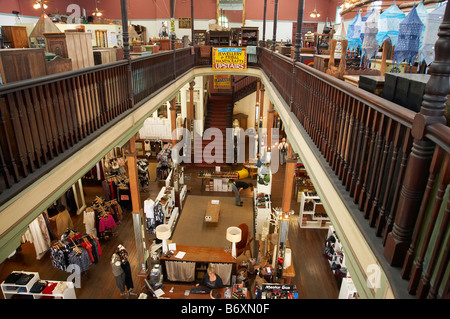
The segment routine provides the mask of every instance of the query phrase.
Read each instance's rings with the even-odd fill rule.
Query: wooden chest
[[[45,53],[43,48],[28,48],[26,49],[0,49],[0,65],[1,83],[9,83],[43,76],[47,75]]]

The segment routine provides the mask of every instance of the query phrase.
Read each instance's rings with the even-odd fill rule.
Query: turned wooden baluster
[[[433,284],[427,298],[432,299],[436,298],[440,286],[441,286],[443,278],[448,267],[450,260],[450,233],[448,233],[447,238],[443,241],[448,243],[447,244],[444,250],[442,258]],[[445,214],[442,220],[442,226],[440,229],[440,236],[445,236],[445,231],[449,228],[450,210],[450,197],[447,201],[447,205],[446,209],[444,213]],[[448,292],[450,290],[447,283],[446,291]],[[446,293],[444,290],[444,294]]]
[[[352,163],[353,169],[351,173],[351,179],[349,193],[351,197],[355,197],[355,191],[358,178],[360,170],[357,168],[361,166],[362,157],[361,154],[361,150],[363,146],[364,136],[365,122],[365,118],[367,115],[367,110],[371,108],[365,106],[362,102],[358,101],[359,116],[358,117],[356,132],[357,136],[356,143],[356,151],[352,157]]]
[[[417,298],[425,298],[429,293],[431,286],[431,278],[438,261],[440,250],[444,242],[445,237],[448,232],[450,212],[448,204],[447,206],[444,215],[437,233],[436,239],[433,244],[432,253],[427,268],[426,272],[420,281],[417,290]],[[442,201],[442,197],[439,195],[443,196],[450,180],[450,167],[449,154],[447,154],[444,164],[444,171],[440,173],[446,176],[440,179],[440,183],[438,193],[434,204],[432,217],[429,223],[429,227],[437,228],[440,224],[436,224],[438,213],[434,214],[435,210],[439,211]]]
[[[384,142],[384,148],[382,156],[381,165],[380,164],[377,186],[370,210],[369,219],[370,226],[373,227],[375,226],[378,219],[378,213],[380,209],[379,204],[379,200],[381,196],[381,189],[383,185],[385,168],[388,161],[389,150],[390,150],[394,133],[395,127],[394,121],[391,119],[389,119],[387,125],[387,129]],[[389,193],[385,190],[384,194],[384,198],[389,197]],[[388,180],[392,177],[389,175],[386,176]]]
[[[425,256],[429,248],[429,244],[434,244],[434,248],[438,247],[438,242],[430,243],[431,237],[433,233],[446,189],[450,180],[450,166],[448,153],[445,157],[445,161],[443,162],[444,154],[437,145],[430,169],[430,176],[428,180],[427,186],[419,212],[416,225],[402,271],[403,278],[409,277],[409,271],[414,257],[417,244],[423,228],[423,224],[430,197],[434,184],[434,178],[442,167],[439,180],[437,193],[433,203],[432,211],[428,221],[425,233],[422,239],[422,244],[418,258],[412,269],[410,283],[408,289],[411,294],[415,293],[421,276],[423,271]],[[424,277],[425,285],[421,291],[428,289],[429,279]],[[428,264],[428,270],[432,268],[432,264]],[[421,294],[426,294],[427,292]]]
[[[379,126],[374,137],[376,142],[375,155],[373,160],[373,164],[369,168],[371,176],[366,198],[364,205],[363,211],[366,218],[370,218],[370,206],[373,196],[375,189],[376,182],[378,177],[382,179],[383,173],[379,166],[379,161],[381,154],[382,147],[384,139],[384,132],[386,125],[386,116],[382,113],[379,122]]]
[[[425,88],[425,92],[420,111],[415,117],[413,122],[412,131],[414,142],[407,166],[400,196],[393,229],[387,238],[384,254],[389,263],[394,266],[403,265],[404,259],[411,242],[411,238],[428,178],[428,171],[434,151],[434,143],[425,137],[427,126],[436,123],[446,124],[444,113],[447,97],[449,91],[450,57],[450,8],[447,2],[443,20],[438,33],[439,37],[435,45],[435,60],[429,67],[430,78]]]
[[[361,190],[365,181],[365,175],[364,164],[366,163],[367,151],[367,147],[369,146],[370,134],[370,126],[374,117],[375,110],[365,105],[364,106],[367,110],[366,122],[364,125],[364,130],[363,147],[360,156],[358,176],[355,186],[354,197],[354,203],[360,202]]]
[[[361,112],[362,108],[359,100],[354,100],[355,105],[354,106],[354,112],[352,116],[351,123],[351,130],[349,144],[349,149],[347,163],[348,161],[348,167],[345,175],[343,181],[343,185],[345,185],[346,190],[350,191],[351,186],[352,174],[354,170],[356,165],[358,146],[358,137],[359,127]]]

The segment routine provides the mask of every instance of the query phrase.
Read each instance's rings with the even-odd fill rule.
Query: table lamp
[[[235,226],[227,228],[226,239],[232,243],[232,257],[235,258],[236,258],[236,243],[240,241],[242,236],[242,232],[240,228],[238,227],[233,227]]]
[[[169,239],[171,235],[171,231],[169,226],[165,224],[162,224],[156,227],[156,237],[164,242],[162,248],[164,253],[166,253],[168,250],[167,243],[167,239]]]

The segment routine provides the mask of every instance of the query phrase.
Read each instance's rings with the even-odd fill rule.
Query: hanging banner
[[[247,59],[246,48],[226,47],[213,47],[213,70],[247,70]]]
[[[214,75],[214,89],[231,89],[231,76],[229,75]]]

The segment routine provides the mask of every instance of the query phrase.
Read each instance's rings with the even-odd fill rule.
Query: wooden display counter
[[[178,285],[180,284],[174,285],[166,284],[161,288],[164,293],[160,298],[165,299],[188,299],[192,300],[199,299],[225,299],[225,292],[227,289],[226,287],[215,289],[220,294],[220,298],[212,298],[210,293],[200,294],[196,294],[190,293],[191,288],[196,287],[193,285]],[[249,290],[246,299],[251,299]],[[189,293],[186,292],[189,291]]]
[[[231,252],[226,252],[223,247],[213,247],[195,246],[177,245],[177,249],[171,257],[161,256],[161,261],[186,261],[204,263],[229,263],[236,264],[236,259],[231,256]],[[180,259],[175,257],[176,254],[181,251],[186,253],[182,259]]]

